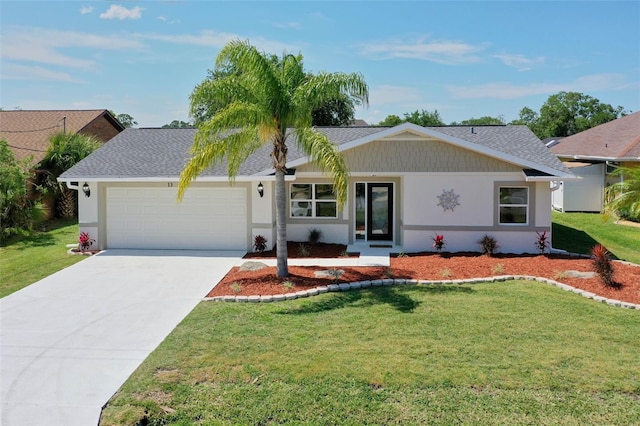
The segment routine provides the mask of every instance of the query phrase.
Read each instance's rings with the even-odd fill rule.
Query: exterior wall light
[[[257,185],[257,190],[261,198],[264,196],[264,187],[262,183],[263,182],[259,182],[258,187]]]
[[[86,181],[82,187],[82,190],[84,194],[86,197],[90,197],[90,196],[91,193],[90,188],[87,182]]]

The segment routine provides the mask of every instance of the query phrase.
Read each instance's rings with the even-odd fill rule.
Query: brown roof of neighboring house
[[[109,139],[124,129],[121,123],[106,109],[97,109],[93,110],[28,110],[0,111],[0,139],[5,139],[19,160],[33,155],[34,164],[40,162],[44,156],[49,145],[49,139],[54,133],[65,131],[71,133],[82,133],[95,136],[104,143]],[[111,127],[106,132],[104,126]]]
[[[607,160],[613,160],[640,161],[640,111],[564,138],[558,143],[549,149],[560,158],[589,158]]]

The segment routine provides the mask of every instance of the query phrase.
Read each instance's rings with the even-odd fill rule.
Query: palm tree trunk
[[[60,185],[61,191],[59,197],[57,201],[57,205],[58,213],[61,218],[71,218],[75,217],[76,213],[76,196],[75,198],[76,191],[71,190],[64,185]]]
[[[277,276],[280,277],[289,277],[288,266],[287,239],[286,232],[286,196],[285,173],[281,170],[277,169],[275,172],[275,188],[276,210],[276,222]]]

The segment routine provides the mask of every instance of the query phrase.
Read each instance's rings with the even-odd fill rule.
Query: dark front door
[[[367,183],[367,239],[372,240],[393,241],[393,183]]]

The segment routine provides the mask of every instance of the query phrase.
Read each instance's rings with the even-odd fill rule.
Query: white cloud
[[[591,92],[605,90],[627,90],[633,87],[638,87],[638,83],[629,83],[623,74],[610,73],[608,74],[596,74],[581,77],[569,82],[563,83],[533,83],[520,85],[504,82],[489,83],[475,86],[449,86],[448,89],[452,96],[457,99],[477,99],[481,98],[492,99],[515,99],[528,96],[553,94],[562,91]]]
[[[147,34],[141,35],[142,38],[179,44],[191,45],[218,48],[222,48],[229,42],[233,40],[245,40],[246,38],[234,33],[218,32],[210,30],[206,30],[196,34]],[[300,49],[292,45],[258,37],[250,40],[252,45],[261,50],[271,53],[280,53],[284,51],[291,52],[296,52]]]
[[[409,41],[399,40],[392,40],[384,42],[372,42],[361,46],[361,52],[363,55],[377,59],[390,59],[399,58],[424,60],[444,64],[452,64],[478,62],[481,59],[475,54],[483,50],[483,46],[476,46],[466,43],[458,41],[438,40],[429,40],[425,37],[421,37],[416,40]]]
[[[5,63],[2,68],[2,73],[0,77],[3,80],[32,80],[55,81],[69,82],[76,83],[81,82],[65,72],[56,71],[46,68],[38,66],[29,66],[10,63]]]
[[[386,85],[382,85],[372,88],[371,87],[369,99],[371,104],[379,105],[394,104],[413,104],[420,101],[421,97],[418,93],[417,89],[409,87]]]
[[[80,10],[81,15],[90,14],[93,12],[94,8],[95,7],[87,6],[82,6]]]
[[[1,60],[26,61],[51,65],[57,65],[74,68],[90,68],[95,65],[95,60],[87,59],[62,53],[63,48],[85,48],[101,50],[138,49],[142,47],[141,43],[129,37],[115,36],[102,36],[94,34],[39,28],[13,27],[6,30],[2,37],[3,47],[0,54]]]
[[[494,55],[494,57],[502,61],[506,65],[515,68],[520,71],[526,71],[532,69],[533,66],[544,63],[545,59],[544,57],[528,58],[521,54],[508,54],[504,54]]]
[[[128,19],[140,19],[142,15],[143,8],[137,6],[130,9],[119,5],[111,5],[109,9],[105,13],[100,14],[100,18],[105,19],[117,19],[121,20]]]
[[[302,25],[298,22],[288,22],[284,23],[276,23],[272,24],[277,28],[284,29],[294,29],[298,30],[302,29]]]

